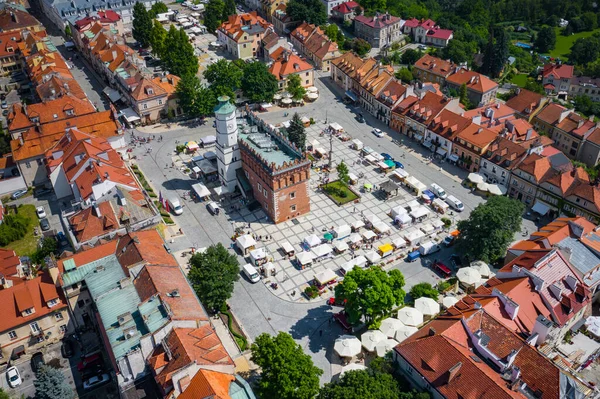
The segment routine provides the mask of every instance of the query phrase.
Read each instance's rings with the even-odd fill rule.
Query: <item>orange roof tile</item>
[[[439,76],[446,78],[453,72],[456,67],[455,64],[430,55],[426,54],[413,65],[417,68]]]
[[[457,137],[479,148],[480,148],[480,152],[483,152],[485,148],[494,141],[498,137],[498,133],[475,124],[471,122],[466,128],[459,132]]]
[[[64,263],[68,260],[73,260],[76,267],[84,265],[103,258],[116,253],[117,245],[117,240],[113,240],[103,244],[101,244],[89,249],[85,250],[74,255],[69,257],[57,260],[57,266],[62,274],[64,271]]]
[[[98,204],[98,208],[101,212],[101,216],[96,215],[94,208],[92,207],[83,210],[75,214],[69,218],[69,223],[74,234],[78,242],[85,242],[118,229],[121,227],[110,202],[106,201]]]
[[[120,238],[117,251],[117,258],[122,266],[128,268],[136,265],[141,262],[152,265],[177,265],[175,259],[165,249],[163,240],[156,230],[152,229],[148,230],[143,230],[130,233]]]
[[[520,91],[514,96],[508,100],[505,104],[509,107],[513,109],[522,114],[528,115],[541,105],[544,98],[544,96],[540,94],[524,89],[520,89]]]
[[[460,86],[464,84],[468,87],[466,88],[482,94],[494,89],[498,87],[498,84],[490,79],[486,76],[473,71],[462,68],[460,70],[452,74],[446,78],[447,82]]]
[[[282,47],[278,47],[270,56],[274,61],[269,69],[272,74],[279,80],[285,79],[288,75],[298,73],[312,71],[313,67],[301,58],[290,51]]]
[[[204,369],[200,369],[192,379],[190,383],[182,394],[178,395],[180,399],[194,399],[203,398],[226,399],[232,399],[229,395],[229,390],[231,383],[236,378],[232,375]]]

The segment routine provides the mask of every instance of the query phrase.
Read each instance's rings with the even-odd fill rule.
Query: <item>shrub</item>
[[[134,172],[139,169],[138,165],[137,164],[133,164],[132,166],[131,164],[131,169],[135,170],[134,171]]]
[[[176,150],[178,154],[184,152],[186,148],[184,144],[181,144],[176,146]]]
[[[444,225],[446,228],[451,226],[452,222],[451,219],[447,218],[443,218],[445,217],[441,218],[441,220],[444,224]]]
[[[315,120],[311,117],[310,119],[310,123],[311,125],[315,124]]]
[[[30,223],[30,219],[22,215],[18,214],[5,215],[4,222],[0,226],[0,246],[5,246],[12,242],[16,241],[22,238],[26,235]]]
[[[312,286],[309,286],[305,288],[304,293],[311,299],[313,299],[317,297],[319,293],[318,289],[316,287]]]
[[[437,286],[438,291],[442,293],[452,287],[452,285],[450,282],[446,281],[442,281],[438,283]]]
[[[410,291],[410,294],[413,300],[415,300],[421,297],[426,297],[431,298],[437,300],[439,294],[437,290],[433,288],[431,284],[423,282],[425,283],[420,283],[413,286]]]

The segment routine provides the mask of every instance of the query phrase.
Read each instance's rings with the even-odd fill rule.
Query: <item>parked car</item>
[[[22,384],[22,380],[19,372],[17,368],[18,367],[13,366],[9,368],[8,369],[6,373],[8,384],[13,388],[14,388]]]
[[[92,355],[84,357],[83,360],[78,363],[77,368],[80,372],[84,370],[85,369],[91,368],[94,366],[101,365],[102,363],[102,355],[99,353],[97,353]]]
[[[47,218],[45,217],[47,216],[45,210],[43,206],[40,206],[36,208],[36,213],[39,219]]]
[[[46,231],[50,229],[50,224],[47,218],[43,218],[41,219],[40,220],[40,226],[42,230],[42,231]]]
[[[400,162],[398,161],[394,161],[394,164],[396,168],[404,169],[404,165]]]
[[[32,356],[31,361],[31,367],[33,371],[33,372],[37,374],[41,367],[41,366],[45,364],[44,357],[43,359],[43,355],[41,352],[37,352]]]
[[[69,358],[73,356],[74,354],[74,345],[72,340],[68,338],[66,338],[62,341],[61,350],[62,356],[65,358]]]
[[[1,108],[3,109],[7,109],[8,107],[7,101],[5,100],[4,99],[1,103]]]
[[[100,374],[102,375],[94,376],[92,377],[85,381],[84,382],[83,387],[86,391],[87,390],[93,389],[106,383],[110,381],[110,377],[109,374]]]
[[[356,118],[359,123],[364,123],[365,121],[364,116],[362,114],[358,114]]]
[[[18,190],[11,195],[11,199],[14,200],[15,200],[27,194],[27,190]]]
[[[61,231],[57,233],[56,237],[57,243],[58,241],[59,246],[63,247],[68,245],[68,241],[65,234]]]
[[[383,156],[384,160],[392,160],[393,158],[392,156],[386,153],[382,153],[379,155]]]
[[[452,235],[449,235],[445,237],[443,241],[444,246],[449,247],[453,245],[455,245],[454,244],[456,237]]]
[[[377,137],[381,138],[385,136],[385,133],[380,129],[376,128],[372,130],[372,133],[376,135]]]

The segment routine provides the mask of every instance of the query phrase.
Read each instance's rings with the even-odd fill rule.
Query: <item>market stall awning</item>
[[[385,253],[391,251],[393,251],[394,248],[391,243],[386,243],[386,244],[379,246],[378,249],[380,252]]]
[[[333,245],[335,249],[339,252],[341,252],[345,251],[349,249],[349,247],[347,243],[343,241],[336,241]]]
[[[285,241],[281,243],[281,247],[286,254],[289,253],[294,252],[294,247],[287,241]]]
[[[539,214],[541,216],[543,216],[547,214],[547,212],[551,209],[547,205],[537,200],[532,208],[532,211]]]
[[[376,237],[376,235],[373,231],[369,230],[365,230],[362,234],[363,238],[367,240],[369,240]]]
[[[321,239],[317,236],[314,234],[307,236],[304,240],[305,243],[310,247],[314,247],[321,244]]]
[[[256,242],[252,236],[248,234],[240,236],[236,240],[236,242],[240,248],[246,249],[256,245]]]
[[[308,252],[301,252],[296,255],[296,257],[297,261],[302,265],[306,265],[312,262],[314,258],[312,253]]]
[[[349,236],[348,240],[351,244],[355,244],[361,242],[362,240],[362,239],[361,235],[357,233],[354,233]]]
[[[121,95],[118,91],[107,86],[103,89],[103,93],[108,97],[110,101],[114,103],[120,100],[121,99]]]
[[[312,248],[313,255],[314,254],[317,258],[325,256],[331,253],[332,251],[332,247],[328,244],[322,244]]]
[[[334,122],[329,124],[329,128],[330,128],[335,131],[342,131],[343,129],[343,127],[339,124],[336,122]]]
[[[323,285],[328,283],[336,279],[338,276],[333,270],[329,269],[325,269],[324,271],[319,273],[315,274],[314,278],[319,284]]]
[[[200,198],[202,198],[210,196],[210,191],[204,184],[200,183],[192,184],[192,188],[197,196]]]
[[[354,101],[358,101],[358,98],[356,94],[349,90],[345,92],[345,95]]]
[[[353,227],[356,231],[357,230],[365,226],[365,223],[361,220],[357,220],[352,223],[352,229]]]
[[[402,180],[408,177],[409,175],[405,170],[401,169],[395,169],[393,173],[400,179]]]
[[[446,156],[447,152],[444,148],[438,147],[436,151],[436,153],[443,157]]]
[[[459,158],[458,155],[454,154],[452,154],[449,156],[449,160],[453,162],[458,162]]]
[[[186,146],[188,150],[193,151],[197,150],[199,147],[198,143],[194,141],[191,141],[186,143]]]
[[[124,117],[125,118],[127,122],[135,122],[141,120],[139,116],[130,106],[126,108],[120,110],[120,115]]]

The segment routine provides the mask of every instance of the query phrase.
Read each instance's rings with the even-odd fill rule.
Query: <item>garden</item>
[[[359,195],[349,188],[346,184],[339,180],[337,180],[323,185],[322,187],[327,196],[333,200],[337,204],[341,206],[347,203],[352,202],[359,199]]]
[[[0,245],[4,248],[9,248],[15,251],[18,256],[29,255],[35,252],[38,246],[39,236],[35,236],[33,225],[37,223],[37,218],[35,206],[30,204],[26,205],[22,204],[17,207],[15,212],[9,210],[8,214],[4,216],[4,220],[0,227]]]

